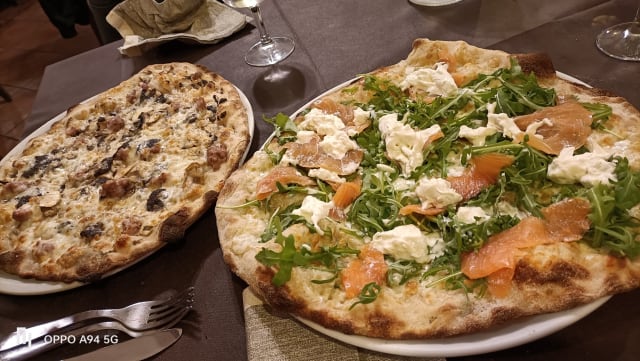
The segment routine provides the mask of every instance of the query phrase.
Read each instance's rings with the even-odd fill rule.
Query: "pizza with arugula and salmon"
[[[466,43],[417,39],[408,57],[396,64],[372,71],[319,97],[292,116],[279,114],[269,119],[275,129],[272,137],[246,164],[232,174],[222,190],[216,206],[218,230],[226,262],[262,299],[275,308],[340,332],[389,339],[427,339],[478,332],[513,319],[574,308],[606,296],[636,289],[640,284],[640,112],[623,98],[578,82],[556,72],[549,58],[542,54],[513,54],[475,47]]]

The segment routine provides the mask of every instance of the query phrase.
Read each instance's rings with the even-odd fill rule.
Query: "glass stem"
[[[264,46],[273,42],[270,36],[267,32],[262,19],[260,8],[259,6],[254,6],[250,8],[252,15],[260,34],[260,41]]]

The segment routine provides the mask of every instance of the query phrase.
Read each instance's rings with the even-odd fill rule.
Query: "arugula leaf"
[[[622,209],[628,210],[629,209],[640,203],[640,172],[633,172],[629,167],[627,158],[618,157],[614,158],[617,164],[615,170],[617,181],[614,186],[615,188],[615,194],[616,206]]]
[[[524,144],[517,156],[512,166],[505,169],[506,176],[503,181],[505,182],[507,190],[511,190],[515,192],[516,196],[516,204],[520,207],[537,216],[541,216],[540,209],[545,206],[538,198],[539,194],[530,191],[530,188],[539,189],[543,189],[547,185],[551,185],[551,183],[547,178],[547,171],[548,165],[551,161],[550,157]]]
[[[307,247],[302,247],[299,254],[296,255],[299,257],[304,257],[305,266],[315,262],[324,266],[323,270],[331,273],[334,275],[328,279],[320,280],[313,280],[310,282],[318,284],[327,283],[334,281],[338,277],[340,269],[338,266],[338,259],[348,255],[355,255],[359,254],[359,251],[354,249],[337,247],[322,247],[319,251],[315,252],[310,251]],[[298,263],[302,265],[302,260]]]
[[[616,172],[617,179],[612,188],[601,184],[587,190],[586,195],[591,203],[591,212],[589,216],[592,223],[592,228],[584,237],[592,247],[605,249],[617,255],[632,258],[640,256],[640,243],[637,239],[640,226],[640,221],[630,216],[629,209],[640,203],[640,172],[635,172],[630,169],[626,158],[617,157]]]
[[[390,165],[390,161],[385,156],[385,144],[381,134],[378,128],[377,118],[373,123],[373,124],[355,137],[355,140],[359,147],[365,152],[361,164],[362,168],[370,168],[375,167],[379,164],[383,164]]]
[[[579,103],[584,107],[592,113],[592,121],[591,128],[595,129],[604,130],[606,129],[604,124],[609,118],[612,114],[612,109],[609,105],[600,103]]]
[[[524,114],[527,114],[544,107],[552,106],[556,104],[556,94],[554,88],[544,88],[539,85],[534,74],[528,74],[523,73],[521,68],[513,58],[510,69],[497,69],[492,75],[481,75],[475,80],[466,85],[466,88],[475,90],[485,103],[493,101],[497,103],[496,111],[506,113],[511,117]],[[501,86],[491,86],[494,81],[500,82]]]
[[[383,172],[369,169],[364,173],[361,193],[351,206],[351,208],[347,214],[347,219],[366,235],[371,236],[375,233],[394,228],[404,222],[403,217],[398,217],[399,211],[403,204],[396,198],[399,197],[391,184],[391,179]]]
[[[430,277],[437,277],[424,287],[431,287],[437,284],[442,283],[446,289],[452,290],[463,289],[469,292],[468,281],[464,275],[460,270],[460,259],[458,255],[454,253],[448,253],[434,260],[429,267],[429,269],[421,275],[420,279],[425,280]]]
[[[385,79],[384,80],[369,74],[364,76],[364,82],[363,89],[369,91],[373,92],[373,95],[369,101],[368,104],[378,111],[391,111],[402,106],[405,101],[406,97],[401,89],[390,81]]]
[[[282,246],[282,252],[277,252],[264,248],[255,256],[259,262],[268,266],[277,266],[278,269],[272,280],[272,283],[277,286],[283,285],[290,280],[292,269],[294,265],[294,255],[296,254],[295,241],[294,237],[290,235],[286,237],[282,235],[282,228],[276,220],[277,235],[276,236],[276,242]]]
[[[270,118],[263,115],[263,120],[268,123],[274,125],[274,135],[278,140],[279,144],[284,144],[295,140],[298,128],[291,118],[283,113],[279,113]]]
[[[292,204],[287,207],[283,210],[277,209],[274,211],[265,229],[260,238],[260,242],[264,243],[278,236],[282,229],[286,228],[295,223],[302,223],[306,222],[304,218],[300,216],[297,216],[291,213],[291,212],[300,205]]]
[[[529,113],[529,112],[541,109],[547,106],[551,106],[555,104],[555,90],[551,89],[546,89],[538,86],[535,76],[531,76],[520,78],[515,82],[505,79],[501,79],[505,88],[500,89],[497,96],[498,102],[498,109],[512,116]]]
[[[414,261],[408,260],[397,260],[387,259],[387,263],[388,267],[386,278],[387,284],[393,287],[394,286],[402,285],[411,279],[418,276],[422,271],[424,267],[423,265]]]
[[[325,268],[322,269],[333,274],[329,279],[321,280],[313,280],[314,283],[325,283],[330,282],[337,278],[339,270],[337,260],[341,257],[348,255],[355,255],[359,253],[356,249],[333,247],[323,247],[318,252],[313,252],[308,248],[303,246],[298,251],[295,246],[295,240],[292,234],[285,237],[282,233],[282,227],[278,220],[274,220],[276,232],[275,242],[282,246],[281,253],[265,248],[256,254],[256,260],[267,266],[274,266],[278,269],[271,282],[277,286],[283,285],[290,280],[291,274],[293,267],[307,267],[313,264],[317,264]]]
[[[381,286],[374,282],[372,282],[365,285],[362,290],[358,297],[359,300],[350,306],[349,310],[353,309],[356,305],[361,304],[368,304],[374,302],[377,298],[381,290]]]

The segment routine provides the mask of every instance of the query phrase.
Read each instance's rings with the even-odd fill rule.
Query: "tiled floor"
[[[44,69],[48,65],[91,49],[100,46],[98,40],[90,25],[76,26],[78,35],[72,38],[64,39],[47,17],[37,0],[17,0],[15,6],[5,6],[0,0],[0,85],[12,96],[12,101],[8,102],[0,97],[0,159],[18,143],[23,134],[24,122],[29,115]]]

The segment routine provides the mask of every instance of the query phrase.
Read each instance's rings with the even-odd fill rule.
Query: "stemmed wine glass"
[[[599,49],[606,54],[617,59],[635,61],[640,61],[640,0],[633,21],[615,25],[604,30],[596,37],[596,44]]]
[[[275,64],[287,58],[293,51],[295,47],[295,43],[291,38],[278,36],[272,38],[266,30],[263,22],[259,4],[264,0],[223,0],[224,3],[235,8],[249,8],[260,34],[260,38],[259,42],[252,46],[245,55],[245,62],[252,66],[267,66]]]

